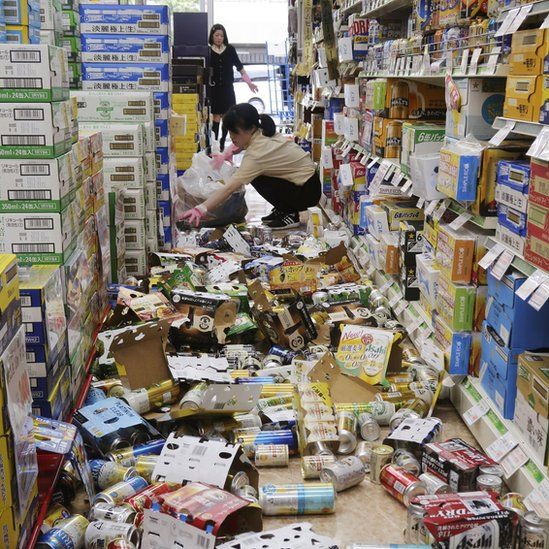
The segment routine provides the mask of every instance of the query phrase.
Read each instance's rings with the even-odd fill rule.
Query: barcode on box
[[[197,537],[197,543],[198,547],[202,548],[206,548],[210,545],[208,537],[202,534],[198,534]]]
[[[8,190],[8,200],[52,200],[51,191],[47,190]]]
[[[146,109],[144,108],[139,108],[136,107],[132,108],[124,108],[123,110],[123,114],[126,115],[141,116],[146,114]]]
[[[32,304],[31,297],[29,296],[21,296],[21,306],[24,307],[30,307]]]
[[[192,455],[199,456],[203,456],[205,455],[207,451],[207,447],[206,445],[202,446],[203,445],[199,446],[198,445],[193,448]]]
[[[140,79],[139,80],[139,85],[146,86],[159,86],[161,82],[159,78],[142,78]]]
[[[26,361],[30,363],[34,363],[35,361],[35,353],[33,352],[28,352],[27,350],[26,355]]]
[[[37,120],[39,121],[44,120],[44,110],[36,108],[31,109],[30,107],[26,109],[14,109],[14,120]]]
[[[142,17],[143,17],[143,20],[152,20],[159,21],[160,19],[160,15],[155,13],[144,13]]]
[[[24,220],[24,228],[27,230],[40,230],[49,229],[49,230],[53,229],[54,224],[53,219],[49,218],[29,218]]]
[[[133,150],[134,146],[133,142],[119,143],[121,142],[117,143],[111,143],[110,145],[110,149],[113,150]]]
[[[16,136],[2,135],[1,141],[2,145],[7,146],[13,145],[14,146],[38,146],[45,145],[45,136],[21,135]]]
[[[20,164],[20,175],[24,176],[35,175],[39,175],[50,176],[50,164]]]
[[[41,89],[43,86],[43,82],[41,78],[0,78],[0,88],[24,88]]]
[[[137,236],[126,236],[125,239],[126,243],[137,243]]]
[[[10,52],[10,61],[13,63],[18,63],[22,62],[27,63],[41,63],[41,52],[38,50],[25,50],[13,51]]]
[[[21,253],[55,253],[55,246],[52,242],[51,244],[45,243],[33,244],[26,243],[22,244],[12,244],[12,253],[16,254]]]

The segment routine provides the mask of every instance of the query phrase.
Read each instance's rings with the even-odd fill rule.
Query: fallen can
[[[243,435],[237,438],[237,442],[241,444],[244,451],[248,457],[252,457],[255,455],[255,451],[258,445],[271,444],[283,444],[288,446],[290,455],[296,452],[296,443],[294,433],[289,429],[280,429],[282,430],[262,431],[258,432],[260,433]]]
[[[97,494],[96,495],[93,501],[94,504],[98,502],[104,502],[112,504],[117,504],[123,502],[123,500],[135,494],[148,486],[147,481],[141,477],[137,476],[125,481],[119,482],[105,489]]]
[[[125,499],[124,502],[132,507],[137,513],[147,509],[151,508],[154,503],[158,502],[158,496],[172,491],[168,483],[163,482],[154,484],[148,486],[134,495]]]
[[[160,454],[165,444],[165,439],[157,439],[138,445],[125,448],[106,454],[106,458],[111,461],[116,462],[126,467],[131,467],[135,466],[138,457],[144,455],[160,455]]]
[[[421,472],[421,466],[414,454],[407,450],[403,449],[397,449],[395,452],[392,460],[394,464],[404,468],[409,472],[416,476],[418,476]]]
[[[271,445],[257,445],[255,453],[255,463],[256,467],[269,466],[287,467],[289,463],[289,451],[287,445],[279,445],[273,444]]]
[[[259,503],[257,490],[253,486],[249,485],[244,485],[240,487],[235,491],[235,495],[254,503]]]
[[[356,434],[357,428],[357,419],[354,413],[346,411],[338,412],[337,419],[337,425],[339,440],[338,452],[344,454],[350,454],[355,450],[357,443],[357,438]]]
[[[103,502],[98,502],[92,506],[89,515],[89,520],[103,520],[124,523],[133,523],[137,512],[129,505],[125,503],[118,505],[114,505]]]
[[[358,423],[361,437],[365,441],[374,441],[380,438],[381,432],[380,426],[372,415],[368,413],[361,413],[358,417]]]
[[[109,542],[121,537],[134,544],[138,544],[140,539],[139,530],[132,524],[100,520],[91,522],[88,526],[85,533],[85,540],[86,548],[93,549],[106,549]]]
[[[518,542],[518,549],[528,549],[532,548],[541,549],[548,549],[549,533],[549,521],[540,517],[533,511],[528,511],[520,520],[520,530]]]
[[[90,386],[83,405],[88,406],[96,403],[107,398],[105,392],[99,388],[92,386]]]
[[[234,494],[245,485],[250,485],[250,480],[246,472],[242,471],[238,471],[233,475],[229,474],[226,479],[225,486],[230,492]]]
[[[479,475],[493,475],[503,479],[504,476],[504,471],[502,466],[497,464],[489,465],[485,464],[479,466]]]
[[[514,492],[510,492],[500,497],[500,502],[502,506],[508,509],[512,510],[520,516],[523,516],[527,511],[523,501],[524,499],[522,494]]]
[[[138,475],[144,478],[147,482],[151,482],[153,472],[156,465],[158,461],[159,455],[140,455],[136,460],[135,469]]]
[[[71,516],[58,522],[55,527],[49,530],[46,534],[42,535],[40,539],[36,545],[36,549],[63,549],[67,548],[76,549],[83,549],[85,545],[85,535],[89,522],[83,515],[71,515]]]
[[[136,469],[132,467],[126,467],[115,462],[96,459],[89,462],[92,478],[99,489],[102,490],[119,482],[125,481],[138,476]]]
[[[501,494],[503,486],[503,482],[501,478],[495,475],[486,474],[482,474],[477,476],[476,482],[476,486],[478,490],[485,491],[490,491],[494,492],[499,495]]]
[[[419,419],[421,418],[420,414],[412,410],[403,407],[396,411],[391,418],[389,422],[389,426],[390,430],[396,429],[405,419],[414,418]]]
[[[180,402],[180,408],[185,409],[197,410],[201,407],[204,397],[205,393],[209,385],[205,382],[199,382],[192,386],[183,396]]]
[[[451,493],[452,491],[451,487],[446,483],[440,479],[436,476],[430,473],[423,473],[418,477],[424,484],[429,495],[435,495]]]
[[[332,454],[318,454],[320,455],[303,456],[301,459],[301,470],[303,479],[320,479],[320,472],[325,465],[333,464],[336,460],[335,456]]]
[[[370,481],[375,484],[380,484],[380,474],[383,467],[391,462],[394,453],[394,449],[387,445],[380,445],[372,448],[370,459]]]
[[[136,545],[130,541],[122,537],[118,537],[109,542],[106,548],[107,549],[136,549]]]
[[[416,476],[410,473],[403,468],[395,465],[389,464],[382,468],[380,475],[380,481],[385,490],[404,505],[407,507],[410,503],[411,499],[417,496],[426,494],[426,487]]]
[[[69,518],[71,515],[69,511],[62,505],[58,503],[53,503],[48,509],[42,525],[41,532],[44,533],[52,528],[60,521]]]
[[[335,509],[335,501],[336,495],[333,483],[320,483],[296,484],[288,484],[278,485],[268,484],[261,487],[259,495],[259,501],[264,515],[294,515],[327,514],[333,513]]]
[[[424,507],[418,503],[410,502],[407,509],[407,523],[405,533],[405,542],[412,544],[425,544],[429,543],[429,533],[424,524],[424,518],[426,513]]]
[[[362,461],[365,471],[368,472],[370,471],[370,465],[372,450],[372,445],[370,442],[364,441],[359,441],[355,452],[355,456],[359,458]]]
[[[325,466],[320,473],[320,478],[321,482],[332,482],[337,493],[357,485],[363,481],[366,475],[363,463],[361,459],[355,456],[347,456],[331,464]]]
[[[363,413],[368,413],[376,420],[379,425],[384,426],[389,425],[389,421],[395,413],[396,409],[395,404],[391,402],[375,401],[376,400],[366,403],[339,403],[334,406],[336,413],[344,410],[353,411],[357,416]]]
[[[279,356],[282,360],[283,364],[290,364],[293,359],[297,357],[297,353],[293,351],[285,349],[277,345],[273,345],[269,350],[267,354],[272,355]]]

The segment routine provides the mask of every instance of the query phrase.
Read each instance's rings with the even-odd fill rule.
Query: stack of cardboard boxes
[[[63,34],[62,9],[61,0],[40,0],[40,14],[41,20],[40,43],[57,46],[62,46]]]
[[[549,271],[549,163],[545,161],[532,158],[530,166],[530,182],[528,198],[528,214],[524,255],[527,260],[546,271]]]
[[[62,4],[62,46],[67,52],[69,64],[69,84],[71,89],[80,89],[82,84],[81,52],[82,48],[80,30],[79,0],[61,0]]]
[[[4,2],[0,7],[0,43],[4,43],[7,41],[6,26],[6,22],[4,8]]]
[[[7,43],[14,44],[40,44],[40,38],[41,19],[40,14],[40,0],[4,0],[3,4],[6,26],[6,33]]]

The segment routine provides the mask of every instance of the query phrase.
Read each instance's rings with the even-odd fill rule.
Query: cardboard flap
[[[271,310],[271,306],[268,299],[264,289],[260,281],[256,279],[248,285],[248,291],[251,298],[258,309],[263,311],[267,311]]]

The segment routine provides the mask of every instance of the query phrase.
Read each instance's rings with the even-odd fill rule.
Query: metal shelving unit
[[[532,3],[532,8],[527,17],[540,16],[545,15],[549,13],[549,0],[544,0]],[[505,9],[499,14],[498,18],[498,22],[502,22],[507,16],[508,12],[516,7],[521,7],[527,4],[523,4],[520,6],[515,6]]]
[[[361,16],[369,18],[384,18],[389,15],[396,11],[401,9],[408,8],[411,10],[412,6],[412,2],[409,0],[382,0],[378,2],[371,2],[376,6],[372,8],[361,13]]]
[[[531,122],[501,117],[497,117],[493,123],[492,127],[497,130],[502,129],[509,123],[514,123],[514,126],[510,133],[512,133],[532,137],[537,137],[544,125],[535,122]]]
[[[475,225],[483,229],[491,230],[495,230],[497,223],[497,217],[487,217],[479,216],[471,214],[472,216],[467,222]],[[447,208],[458,216],[464,213],[471,213],[468,209],[459,203],[452,200]]]
[[[517,270],[526,276],[530,276],[537,270],[541,267],[534,266],[515,250],[510,247],[504,243],[498,240],[494,237],[489,237],[486,243],[490,250],[496,243],[497,243],[510,252],[514,255],[514,257],[511,265]]]

